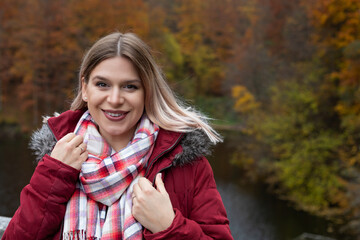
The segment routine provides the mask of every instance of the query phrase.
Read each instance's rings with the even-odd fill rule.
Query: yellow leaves
[[[258,108],[260,105],[260,103],[256,101],[253,95],[248,91],[246,87],[239,85],[232,87],[232,96],[235,100],[234,110],[243,114],[246,114],[251,112]]]
[[[335,107],[335,110],[341,115],[343,115],[347,113],[348,111],[347,107],[343,104],[339,104],[341,103],[337,104]]]

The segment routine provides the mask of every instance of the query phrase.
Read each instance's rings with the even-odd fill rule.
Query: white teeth
[[[106,112],[107,114],[113,117],[119,117],[123,115],[124,114],[118,113],[114,113]]]

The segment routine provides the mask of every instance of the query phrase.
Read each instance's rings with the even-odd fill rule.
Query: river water
[[[225,138],[224,142],[217,145],[209,159],[214,171],[214,175],[221,195],[229,217],[231,230],[235,239],[254,240],[291,240],[305,232],[315,234],[323,235],[341,240],[336,234],[336,230],[332,223],[323,219],[295,210],[285,202],[278,199],[266,191],[265,185],[254,184],[247,182],[242,173],[235,167],[229,164],[233,150],[234,143],[229,143]],[[24,138],[13,139],[15,140],[0,139],[0,216],[12,217],[19,204],[19,197],[21,189],[28,183],[35,168],[34,158],[27,146],[28,139]]]

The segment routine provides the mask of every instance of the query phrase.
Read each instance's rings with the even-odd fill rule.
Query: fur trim
[[[210,155],[211,153],[212,148],[214,145],[202,130],[195,130],[195,131],[187,133],[181,141],[180,143],[183,149],[183,151],[175,156],[173,163],[174,166],[182,166],[186,164],[191,163],[198,159],[198,158],[203,156]]]
[[[43,121],[42,122],[46,124],[49,118],[51,118],[51,116],[43,116]],[[57,116],[61,115],[57,112],[55,112],[53,116],[57,117]]]
[[[52,132],[48,126],[47,124],[43,124],[42,128],[33,132],[29,144],[29,148],[34,151],[33,152],[33,153],[36,157],[36,162],[39,162],[44,155],[46,154],[50,154],[56,143],[57,142]]]
[[[214,145],[202,130],[196,130],[192,132],[186,133],[182,140],[180,141],[183,151],[175,156],[173,163],[174,166],[182,166],[192,162],[196,161],[199,157],[211,154],[211,149]],[[36,162],[40,161],[42,157],[46,154],[50,154],[55,145],[57,141],[54,136],[52,132],[46,123],[42,127],[42,128],[34,132],[31,137],[29,145],[29,148],[34,151],[34,155],[36,156]]]

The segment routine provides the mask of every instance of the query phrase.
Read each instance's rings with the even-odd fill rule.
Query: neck
[[[136,127],[134,127],[133,131],[127,131],[129,132],[125,135],[116,136],[105,134],[100,131],[100,133],[102,136],[110,145],[116,152],[118,152],[127,146],[129,142],[133,137]]]

